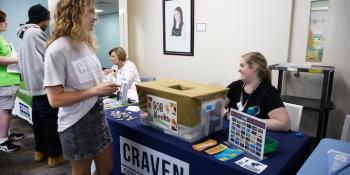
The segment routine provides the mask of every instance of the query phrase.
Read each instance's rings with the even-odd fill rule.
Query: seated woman
[[[289,117],[281,99],[280,94],[276,88],[272,86],[271,81],[271,73],[267,66],[267,62],[265,58],[261,53],[257,52],[249,52],[251,53],[244,54],[241,58],[239,71],[241,75],[240,80],[232,82],[228,87],[229,91],[227,96],[229,99],[229,107],[247,113],[248,108],[252,109],[252,111],[255,111],[255,116],[267,120],[267,129],[271,130],[282,131],[288,131],[290,128],[290,122]]]
[[[123,81],[128,83],[128,93],[127,97],[133,100],[137,101],[138,99],[135,83],[140,82],[140,78],[136,67],[135,64],[126,58],[126,54],[125,50],[121,47],[115,47],[117,48],[112,48],[109,52],[110,59],[111,59],[113,64],[114,64],[111,69],[109,69],[105,70],[105,73],[116,72],[114,75],[116,79],[116,83],[120,85]]]

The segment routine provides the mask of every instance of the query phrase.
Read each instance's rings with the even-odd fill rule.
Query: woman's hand
[[[108,73],[112,73],[115,72],[111,69],[107,69],[103,70],[106,75],[110,74]]]
[[[224,98],[224,108],[227,109],[229,108],[230,100],[227,96],[222,97]]]
[[[111,95],[119,89],[117,88],[121,86],[114,84],[116,83],[109,82],[105,82],[103,83],[102,83],[93,88],[93,94],[96,96],[100,96]]]
[[[88,89],[77,91],[65,91],[62,85],[52,86],[48,86],[46,87],[49,101],[51,106],[55,108],[66,106],[68,106],[82,101],[91,97],[98,96],[102,96],[109,95],[113,94],[113,92],[117,91],[119,86],[114,83],[110,82],[106,82],[98,85],[94,87]]]

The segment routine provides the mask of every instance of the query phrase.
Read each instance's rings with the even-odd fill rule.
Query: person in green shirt
[[[16,95],[20,81],[20,74],[16,73],[11,73],[7,72],[7,65],[14,64],[18,62],[18,58],[11,55],[12,51],[10,44],[5,41],[3,37],[0,34],[0,150],[6,152],[11,152],[19,149],[18,146],[13,144],[12,141],[19,140],[17,139],[23,138],[23,134],[17,134],[13,133],[9,135],[10,121],[11,113],[14,106]],[[7,22],[6,13],[0,10],[0,33],[7,31]]]

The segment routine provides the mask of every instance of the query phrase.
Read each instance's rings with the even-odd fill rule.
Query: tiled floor
[[[7,153],[0,151],[0,174],[3,175],[62,175],[71,174],[71,168],[69,163],[67,163],[58,167],[52,168],[48,168],[47,164],[47,160],[40,162],[34,162],[34,137],[32,127],[29,123],[22,119],[15,117],[11,120],[11,131],[17,132],[21,132],[25,134],[25,137],[17,142],[14,143],[22,148],[17,151],[11,153]]]

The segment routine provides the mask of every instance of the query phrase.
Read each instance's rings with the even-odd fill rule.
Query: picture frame
[[[163,0],[163,54],[173,55],[194,56],[194,0]]]

